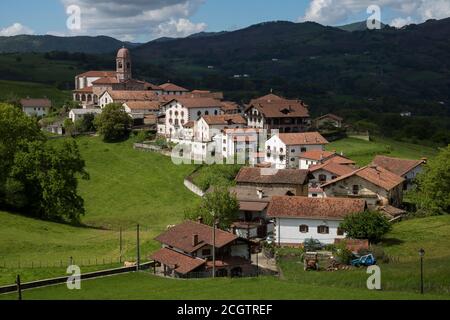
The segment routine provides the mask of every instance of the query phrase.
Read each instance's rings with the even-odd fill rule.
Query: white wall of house
[[[264,128],[265,123],[265,119],[263,115],[255,108],[251,108],[247,113],[247,117],[248,127],[251,128]]]
[[[114,101],[113,99],[108,92],[105,92],[104,94],[100,96],[99,101],[99,106],[102,108],[109,104],[114,103]]]
[[[341,239],[345,238],[345,235],[338,236],[338,228],[341,221],[339,220],[319,220],[299,218],[276,218],[275,221],[275,232],[274,230],[276,244],[280,243],[282,245],[296,245],[303,244],[305,240],[311,238],[316,239],[325,244],[330,244],[334,243],[335,239]],[[329,226],[329,234],[322,234],[318,233],[318,226]],[[305,233],[300,232],[300,225],[307,225],[309,230]]]
[[[299,169],[304,170],[310,169],[308,168],[310,167],[318,164],[319,162],[316,160],[307,159],[299,157]]]
[[[265,161],[274,165],[276,169],[296,168],[300,167],[299,159],[302,152],[313,150],[319,150],[323,151],[326,147],[323,145],[292,145],[288,146],[280,139],[278,135],[275,135],[267,141],[265,147],[266,156]]]
[[[23,107],[22,109],[24,113],[25,113],[29,116],[46,116],[49,112],[49,108],[41,107]]]
[[[187,108],[175,101],[167,105],[164,109],[166,116],[166,135],[169,137],[176,136],[178,131],[180,130],[183,125],[190,121],[195,121],[199,120],[202,116],[207,115],[218,115],[222,113],[221,109],[219,107],[199,108]]]

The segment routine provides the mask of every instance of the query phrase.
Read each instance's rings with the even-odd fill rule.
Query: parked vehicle
[[[368,267],[369,266],[375,265],[377,263],[376,258],[372,255],[374,254],[369,254],[353,260],[351,262],[352,266],[359,267],[364,266]]]

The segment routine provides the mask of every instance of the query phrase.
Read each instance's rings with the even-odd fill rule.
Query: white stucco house
[[[27,98],[25,99],[21,99],[20,102],[22,109],[22,111],[28,115],[29,116],[35,116],[42,117],[48,115],[50,111],[51,105],[51,101],[48,99],[35,99]]]
[[[267,214],[268,217],[274,219],[275,226],[274,231],[275,243],[280,246],[301,246],[305,240],[313,238],[324,244],[333,244],[336,239],[344,239],[347,235],[338,227],[346,216],[350,214],[363,212],[366,208],[366,202],[361,199],[339,198],[314,198],[302,197],[274,196],[270,202]]]
[[[160,111],[165,113],[165,136],[171,140],[178,138],[178,134],[182,130],[184,125],[191,121],[197,122],[201,117],[206,116],[214,115],[216,116],[222,114],[222,102],[219,100],[211,98],[201,98],[188,96],[190,97],[185,97],[174,99],[169,102],[162,105]]]
[[[276,134],[267,141],[265,145],[265,151],[266,153],[265,162],[269,163],[274,167],[278,169],[295,168],[299,168],[300,165],[299,160],[302,153],[313,150],[324,151],[326,146],[329,142],[318,132],[306,132],[304,133],[284,133]]]

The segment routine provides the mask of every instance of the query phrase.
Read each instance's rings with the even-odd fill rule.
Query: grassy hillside
[[[366,290],[367,270],[329,272],[303,272],[303,265],[296,258],[282,260],[281,265],[283,271],[284,279],[264,277],[252,279],[240,279],[174,280],[155,277],[146,272],[116,276],[83,282],[81,291],[70,291],[63,285],[27,291],[23,294],[25,299],[181,299],[185,300],[200,299],[308,299],[450,299],[450,237],[450,215],[405,221],[395,225],[393,231],[387,235],[383,241],[383,245],[387,253],[400,259],[399,261],[380,265],[382,273],[382,291],[378,292]],[[417,251],[420,247],[426,249],[425,264],[425,295],[418,294],[419,284],[419,268]],[[14,299],[16,294],[0,296],[0,299]]]
[[[398,292],[377,292],[361,289],[352,289],[310,285],[297,282],[279,280],[274,278],[234,279],[178,280],[165,279],[156,277],[144,272],[86,281],[82,283],[82,290],[69,291],[64,285],[50,287],[23,292],[23,299],[28,300],[40,299],[59,300],[92,300],[96,299],[113,300],[164,300],[196,300],[200,299],[229,300],[239,299],[244,300],[317,300],[326,299],[333,300],[390,299],[394,300],[419,299],[448,299],[448,296],[440,295],[428,295],[423,296],[414,293]],[[7,295],[0,295],[0,299],[17,299],[17,293]]]
[[[10,81],[0,80],[0,101],[4,101],[10,99],[32,97],[30,98],[41,98],[46,97],[50,99],[55,107],[59,107],[63,105],[66,100],[71,100],[71,95],[70,91],[64,91],[60,90],[53,86],[38,83]]]
[[[369,164],[376,155],[385,155],[408,159],[419,159],[423,157],[430,158],[434,157],[438,153],[438,149],[430,147],[415,144],[407,143],[379,137],[374,137],[370,142],[353,138],[342,139],[329,144],[326,150],[334,150],[339,153],[342,152],[348,157],[356,161],[358,165],[363,166]]]
[[[450,294],[450,237],[450,216],[441,216],[421,219],[408,220],[394,225],[392,232],[386,235],[380,244],[391,259],[389,263],[380,263],[383,290],[417,293],[420,288],[420,275],[418,250],[423,247],[426,252],[424,267],[425,273],[424,282],[425,292],[432,294]],[[303,271],[303,265],[299,263],[299,258],[283,258],[281,265],[284,275],[288,279],[310,285],[359,288],[365,288],[367,276],[365,268],[352,271],[326,272],[315,273]]]
[[[171,159],[157,154],[140,152],[132,150],[132,141],[114,144],[105,144],[98,138],[78,138],[81,154],[86,161],[91,180],[80,182],[79,190],[85,201],[87,213],[82,222],[90,227],[79,228],[32,219],[0,211],[0,283],[12,283],[18,266],[30,268],[32,262],[35,268],[40,265],[55,267],[54,272],[61,273],[60,262],[67,263],[70,256],[84,264],[94,264],[95,259],[99,263],[117,262],[119,255],[119,229],[123,228],[124,251],[131,260],[135,258],[136,231],[136,223],[141,223],[142,256],[144,257],[157,248],[158,244],[151,240],[165,229],[167,225],[177,223],[183,220],[185,207],[193,206],[199,199],[184,187],[183,180],[194,168],[190,166],[176,166],[172,164]],[[42,277],[41,270],[25,270],[25,281]],[[60,139],[52,143],[60,143]]]

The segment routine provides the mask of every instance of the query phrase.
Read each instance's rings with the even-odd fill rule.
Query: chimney
[[[199,216],[197,219],[197,221],[199,224],[203,224],[203,217]]]
[[[257,189],[257,195],[259,199],[263,199],[264,195],[264,193],[262,189]]]
[[[194,247],[198,245],[199,243],[199,238],[198,234],[194,234],[192,237],[192,246]]]

